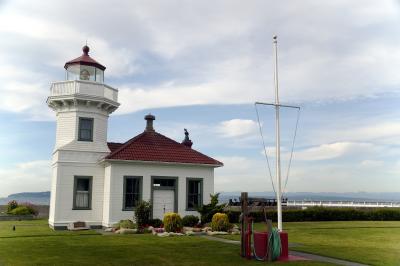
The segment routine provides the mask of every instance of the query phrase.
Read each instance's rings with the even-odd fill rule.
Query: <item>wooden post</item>
[[[241,195],[241,212],[242,210],[241,217],[241,242],[241,255],[242,257],[246,257],[246,241],[247,222],[248,210],[248,193],[246,192],[242,192]]]

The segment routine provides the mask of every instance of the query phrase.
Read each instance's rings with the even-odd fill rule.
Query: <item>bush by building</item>
[[[140,202],[139,202],[135,209],[135,220],[139,228],[146,227],[144,226],[149,225],[150,219],[151,210],[151,206],[150,202],[146,201],[142,201]]]
[[[219,195],[219,193],[213,194],[215,195],[210,194],[211,200],[210,199],[210,204],[203,205],[197,209],[201,216],[201,223],[203,224],[211,222],[211,220],[214,214],[223,212],[223,210],[225,206],[225,204],[222,204],[218,205],[219,199],[218,201]]]
[[[157,218],[154,219],[152,219],[149,221],[149,225],[155,227],[155,228],[159,228],[161,227],[163,222],[161,222],[163,221]]]
[[[192,227],[196,226],[199,222],[199,218],[197,216],[193,215],[188,215],[184,216],[182,220],[183,226]]]
[[[211,225],[211,227],[213,231],[227,231],[230,229],[230,225],[228,215],[224,213],[215,213],[212,218]]]
[[[175,213],[166,213],[164,216],[163,222],[165,231],[168,232],[180,232],[183,226],[182,224],[182,220],[179,214]]]

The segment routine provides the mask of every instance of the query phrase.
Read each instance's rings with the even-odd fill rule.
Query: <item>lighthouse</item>
[[[123,142],[107,142],[108,117],[119,107],[118,98],[118,90],[105,84],[104,79],[105,67],[90,56],[88,46],[83,46],[83,55],[65,63],[65,81],[51,83],[50,94],[47,100],[47,105],[56,112],[56,139],[52,157],[52,173],[49,224],[53,229],[65,229],[110,227],[124,219],[134,219],[135,209],[141,201],[151,202],[151,218],[163,219],[164,213],[173,212],[183,215],[198,215],[197,208],[209,202],[209,195],[214,193],[214,168],[221,167],[222,163],[194,149],[188,130],[182,128],[185,136],[184,142],[180,143],[157,132],[156,115],[149,114],[144,117],[146,121],[143,132]]]
[[[104,83],[104,74],[106,67],[95,60],[89,55],[90,49],[86,44],[82,50],[83,54],[79,57],[65,63],[65,80],[51,83],[50,94],[47,100],[47,105],[56,113],[56,139],[52,157],[52,178],[49,223],[53,228],[66,226],[66,222],[72,219],[83,219],[89,223],[97,224],[102,222],[104,167],[100,161],[110,152],[107,144],[107,131],[109,115],[118,108],[118,90]]]

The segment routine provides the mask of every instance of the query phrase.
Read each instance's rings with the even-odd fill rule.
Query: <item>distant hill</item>
[[[0,205],[4,205],[8,203],[8,202],[12,200],[16,200],[18,202],[29,202],[33,204],[40,205],[49,205],[50,199],[50,191],[45,191],[47,192],[25,192],[13,194],[11,194],[7,197],[3,198],[0,198]]]
[[[282,196],[291,200],[301,200],[324,201],[379,201],[400,202],[400,192],[384,192],[380,193],[364,192],[337,193],[324,192],[290,192],[285,194]],[[240,192],[221,192],[219,198],[221,202],[227,202],[231,199],[238,199],[240,196]],[[249,196],[254,197],[275,198],[274,192],[249,192]]]
[[[290,192],[284,194],[284,197],[292,200],[335,201],[387,201],[400,202],[400,192],[385,192],[380,193],[360,192],[343,193],[315,192]],[[49,205],[50,199],[50,191],[44,192],[25,192],[12,194],[5,198],[0,198],[0,205],[4,205],[13,200],[20,202],[28,202],[39,205]],[[220,192],[220,202],[228,202],[230,199],[239,198],[241,192]],[[249,196],[256,197],[275,198],[274,192],[249,192]]]

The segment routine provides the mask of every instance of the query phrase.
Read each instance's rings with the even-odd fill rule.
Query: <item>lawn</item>
[[[351,222],[314,222],[284,223],[284,227],[289,235],[289,242],[300,244],[290,249],[294,250],[307,252],[373,265],[400,265],[400,221],[388,222],[384,221],[353,221]],[[254,227],[256,231],[265,231],[265,225],[257,222]],[[236,240],[240,240],[240,236],[222,236],[220,237]]]
[[[71,232],[63,231],[53,231],[47,227],[46,221],[41,220],[37,221],[11,222],[0,222],[0,265],[132,265],[265,265],[256,261],[248,261],[239,257],[239,246],[212,241],[200,237],[193,236],[162,238],[151,235],[117,235],[105,236],[92,231]],[[287,265],[329,265],[321,263],[307,261],[290,263]],[[16,231],[11,230],[16,223]]]

